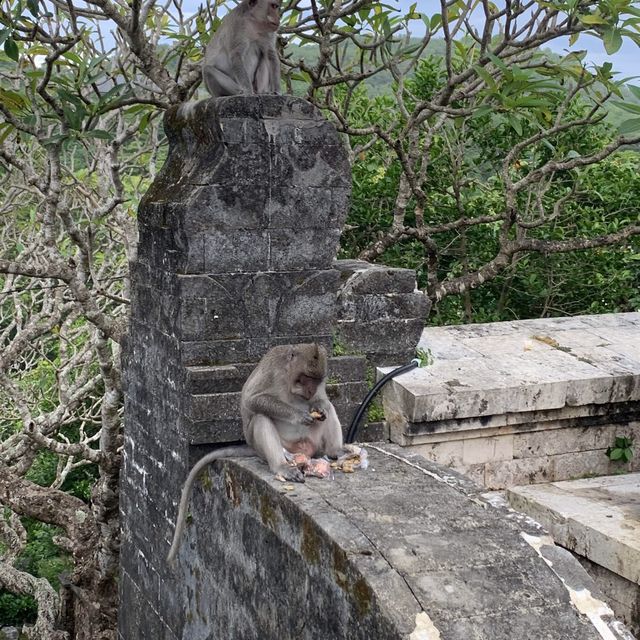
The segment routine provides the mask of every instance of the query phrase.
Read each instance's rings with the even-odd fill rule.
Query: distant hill
[[[385,71],[365,80],[364,84],[371,97],[392,93],[392,77],[390,73]],[[286,54],[296,61],[301,59],[310,66],[315,65],[317,58],[317,50],[315,46],[300,46],[289,44],[286,50]],[[610,102],[607,107],[607,116],[605,120],[616,128],[624,121],[634,116]],[[443,39],[433,39],[426,48],[423,57],[430,56],[443,56],[445,48]],[[640,104],[640,102],[626,86],[622,90],[623,96],[622,100]],[[545,54],[552,58],[560,58],[557,54],[545,49]],[[353,50],[352,56],[356,54],[354,45],[350,45],[347,49],[347,55]],[[303,84],[300,82],[300,92],[303,92]],[[621,100],[614,96],[614,100]]]

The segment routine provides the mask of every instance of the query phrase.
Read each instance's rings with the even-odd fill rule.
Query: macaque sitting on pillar
[[[240,4],[228,13],[206,47],[202,68],[203,80],[212,97],[270,93],[280,93],[280,64],[276,48],[276,33],[279,27],[280,15],[280,0],[243,0]]]
[[[171,563],[175,557],[184,527],[192,487],[199,473],[205,466],[218,459],[237,456],[260,456],[276,476],[293,482],[304,482],[304,475],[295,465],[287,461],[284,450],[292,454],[301,453],[310,458],[325,455],[335,459],[343,453],[343,433],[336,411],[326,394],[327,360],[326,349],[316,344],[279,345],[269,350],[250,375],[242,388],[240,408],[246,445],[219,449],[207,454],[193,467],[183,486],[173,541],[167,560]]]

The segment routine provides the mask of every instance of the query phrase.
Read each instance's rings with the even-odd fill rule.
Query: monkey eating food
[[[318,344],[278,345],[269,350],[247,379],[241,391],[240,407],[246,446],[227,447],[213,451],[198,461],[189,474],[183,487],[172,545],[167,559],[171,563],[175,557],[185,523],[187,508],[194,482],[201,470],[214,460],[237,456],[258,456],[264,460],[275,475],[289,481],[304,482],[304,475],[298,467],[287,460],[285,451],[291,454],[303,454],[309,458],[325,455],[337,459],[343,452],[343,433],[336,411],[326,394],[327,362],[326,350]]]
[[[280,64],[276,48],[276,33],[279,27],[280,15],[280,0],[244,0],[225,16],[206,48],[202,67],[203,81],[208,90],[213,97],[247,94],[280,93]]]

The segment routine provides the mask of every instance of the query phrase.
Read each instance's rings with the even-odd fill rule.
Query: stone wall
[[[359,260],[337,260],[334,267],[340,272],[341,282],[338,294],[338,314],[337,337],[339,344],[354,352],[364,354],[372,365],[378,366],[407,364],[415,355],[415,351],[430,310],[430,301],[426,294],[417,289],[416,276],[414,270],[375,265]]]
[[[130,327],[123,354],[126,429],[121,492],[122,540],[121,586],[123,601],[155,613],[144,625],[124,615],[120,634],[129,640],[140,640],[142,627],[151,639],[179,636],[185,620],[176,597],[175,577],[168,574],[164,559],[173,530],[179,489],[193,463],[214,446],[242,439],[239,403],[241,387],[258,360],[273,345],[317,341],[331,352],[338,321],[338,292],[342,276],[334,265],[340,234],[348,209],[351,185],[348,155],[334,128],[306,101],[289,97],[258,96],[249,98],[234,97],[189,104],[168,112],[164,123],[170,147],[166,163],[140,205],[138,218],[139,236],[137,259],[131,266],[132,292]],[[361,354],[330,357],[328,393],[345,428],[367,390],[367,361]],[[374,426],[360,430],[362,440],[380,437],[380,430]],[[394,296],[397,281],[391,280],[377,292]],[[415,287],[415,275],[411,273],[411,293]]]

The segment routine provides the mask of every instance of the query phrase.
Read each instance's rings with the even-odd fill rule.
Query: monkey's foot
[[[278,471],[275,475],[275,478],[283,482],[289,481],[290,482],[297,482],[304,483],[305,481],[304,475],[295,465],[291,466],[287,464],[280,467]]]

